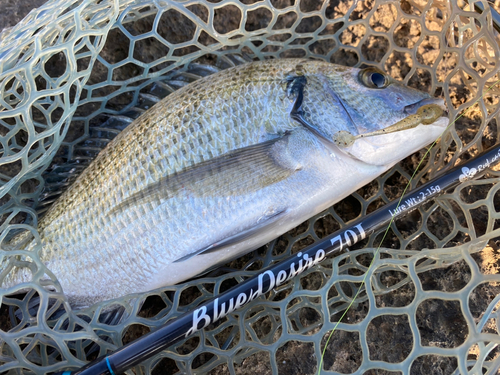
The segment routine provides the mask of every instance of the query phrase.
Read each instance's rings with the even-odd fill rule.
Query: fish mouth
[[[425,105],[430,105],[428,104],[436,105],[443,109],[444,114],[443,118],[448,116],[448,109],[445,104],[444,100],[440,98],[428,98],[419,101],[415,103],[404,107],[403,112],[408,115],[416,114],[419,108]]]

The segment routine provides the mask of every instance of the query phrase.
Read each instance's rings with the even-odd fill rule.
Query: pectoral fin
[[[289,157],[287,145],[290,134],[285,134],[284,136],[251,146],[235,150],[210,160],[205,161],[184,169],[179,172],[163,178],[132,195],[111,210],[108,215],[116,214],[136,205],[155,201],[159,203],[163,200],[172,198],[183,191],[194,197],[233,196],[242,195],[257,191],[267,186],[274,184],[287,178],[301,168]]]

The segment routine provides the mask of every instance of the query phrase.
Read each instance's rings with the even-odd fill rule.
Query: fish
[[[378,69],[347,67],[310,59],[276,59],[249,63],[231,68],[198,80],[174,92],[147,111],[114,138],[38,222],[41,245],[40,258],[58,280],[71,305],[77,309],[133,293],[142,293],[184,281],[260,247],[334,204],[380,175],[402,159],[437,139],[449,123],[443,101],[404,85]],[[30,280],[29,273],[20,269],[6,276],[2,288]],[[21,235],[12,242],[31,250],[36,245],[25,235]],[[423,106],[444,109],[425,121],[421,115]],[[351,142],[341,142],[346,134]]]

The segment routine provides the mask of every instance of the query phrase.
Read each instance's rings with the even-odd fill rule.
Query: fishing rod
[[[199,306],[195,310],[184,314],[175,320],[167,323],[156,331],[149,333],[109,354],[99,358],[77,370],[61,372],[55,375],[85,375],[106,374],[117,375],[138,364],[222,318],[249,303],[256,298],[285,283],[321,262],[329,255],[336,254],[373,234],[377,230],[387,227],[393,220],[414,210],[448,190],[467,180],[478,177],[489,167],[494,165],[500,161],[500,144],[460,166],[453,168],[443,175],[437,177],[402,197],[353,222],[346,228],[338,231],[280,262],[267,268],[236,286]]]
[[[60,372],[53,375],[118,375],[211,324],[249,303],[256,298],[279,286],[316,265],[330,255],[338,253],[362,240],[376,231],[387,226],[397,218],[401,217],[463,182],[481,176],[484,171],[500,161],[500,144],[490,150],[470,160],[462,165],[454,167],[445,174],[437,177],[417,189],[412,190],[405,198],[401,197],[350,224],[346,229],[340,230],[280,262],[267,268],[261,272],[218,296],[209,300],[191,312],[186,313],[155,331],[147,334],[120,348],[111,354],[100,357],[77,370]],[[500,16],[494,9],[490,8],[493,26],[500,33]],[[484,5],[479,2],[474,2],[475,12],[484,13]]]

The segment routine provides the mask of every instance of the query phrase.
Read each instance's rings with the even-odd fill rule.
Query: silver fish
[[[418,109],[425,105],[443,106],[442,101],[430,98],[428,94],[407,87],[371,67],[363,70],[303,59],[259,61],[239,66],[199,80],[171,94],[135,121],[110,143],[42,218],[38,227],[42,244],[41,258],[58,279],[73,306],[80,309],[100,301],[177,283],[203,272],[208,268],[239,256],[268,242],[340,200],[381,174],[403,158],[435,140],[448,124],[448,119],[439,114],[428,124],[419,124]],[[26,272],[18,271],[1,286],[6,287],[28,280]],[[351,134],[351,144],[339,145],[339,134]],[[393,126],[410,117],[413,126],[407,129]],[[391,126],[396,130],[381,135],[380,130]]]

